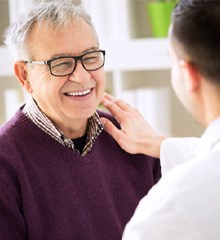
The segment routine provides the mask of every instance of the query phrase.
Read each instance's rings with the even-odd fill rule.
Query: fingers
[[[119,123],[120,123],[120,115],[121,117],[124,112],[121,108],[117,103],[106,98],[104,99],[103,99],[102,103],[107,110],[114,116]]]
[[[110,95],[106,93],[105,93],[102,100],[102,103],[105,107],[116,119],[121,126],[122,123],[122,125],[126,123],[128,121],[133,122],[133,124],[139,124],[143,125],[142,127],[147,124],[145,119],[144,118],[139,112],[138,110],[132,107],[128,104],[125,102]]]
[[[111,121],[103,117],[102,116],[101,120],[104,125],[104,129],[117,141],[123,133],[123,132],[116,127]]]
[[[112,103],[113,103],[122,110],[125,111],[127,111],[128,107],[129,109],[129,104],[128,104],[124,101],[120,99],[114,97],[108,94],[105,94],[104,97],[104,101],[107,100]]]
[[[102,100],[102,104],[114,115],[117,116],[125,112],[130,113],[135,113],[137,110],[132,107],[127,103],[124,101],[114,97],[106,93],[105,93]]]
[[[119,124],[124,123],[128,118],[130,122],[132,121],[131,119],[137,123],[138,122],[143,125],[143,129],[145,126],[148,130],[152,131],[153,130],[141,113],[135,108],[131,106],[124,101],[116,98],[110,95],[111,94],[104,93],[104,95],[102,101],[102,102],[105,107],[116,119],[119,123]]]

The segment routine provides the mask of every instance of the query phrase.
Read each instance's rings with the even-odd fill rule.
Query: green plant
[[[170,19],[172,11],[175,6],[176,2],[176,0],[147,0],[149,1],[147,4],[147,12],[149,19],[151,29],[153,38],[154,37],[167,37],[168,33],[168,29],[170,24]]]

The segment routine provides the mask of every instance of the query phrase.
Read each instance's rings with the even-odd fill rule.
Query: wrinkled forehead
[[[59,26],[52,24],[48,21],[41,22],[36,24],[32,29],[32,31],[29,36],[28,43],[28,48],[30,49],[30,53],[32,58],[40,57],[45,58],[49,57],[55,54],[78,54],[83,51],[92,47],[98,47],[98,41],[96,33],[93,29],[87,22],[80,18],[77,18],[73,21],[69,22],[63,26]],[[48,53],[48,55],[40,54],[38,53]]]

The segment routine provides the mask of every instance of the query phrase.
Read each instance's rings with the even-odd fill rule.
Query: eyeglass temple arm
[[[47,61],[35,61],[27,60],[23,62],[25,63],[36,64],[40,64],[47,65]]]

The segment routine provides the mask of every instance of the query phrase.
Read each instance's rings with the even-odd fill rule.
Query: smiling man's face
[[[103,68],[90,72],[84,69],[79,60],[76,69],[70,76],[61,77],[51,76],[48,65],[32,65],[28,68],[27,79],[30,83],[31,87],[31,93],[40,108],[51,120],[57,127],[63,130],[63,126],[69,127],[73,126],[81,126],[82,123],[86,124],[88,118],[92,116],[100,102],[105,88],[105,76]],[[49,60],[58,56],[76,56],[99,49],[98,43],[96,35],[89,25],[84,21],[80,19],[76,19],[68,28],[61,31],[51,31],[45,24],[35,27],[28,41],[29,47],[34,55],[32,60]]]

